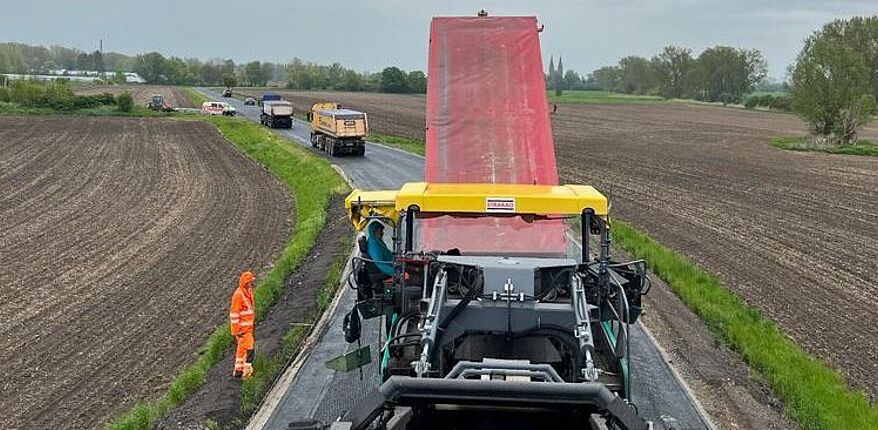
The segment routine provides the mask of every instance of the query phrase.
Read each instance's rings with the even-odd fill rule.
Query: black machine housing
[[[365,235],[358,240],[360,255],[354,259],[351,287],[357,290],[357,303],[347,319],[383,317],[387,336],[380,347],[382,386],[364,403],[350,411],[342,420],[352,422],[352,428],[385,428],[402,405],[414,417],[399,428],[428,428],[438,426],[437,411],[450,409],[457,413],[474,408],[533,408],[557,411],[584,428],[597,416],[606,428],[643,429],[648,427],[630,404],[630,386],[628,332],[641,313],[641,298],[650,288],[643,261],[618,262],[611,259],[609,219],[587,209],[576,220],[581,258],[562,256],[464,255],[455,249],[439,252],[414,249],[418,217],[425,216],[412,206],[395,220],[378,217],[371,219],[393,226],[394,276],[383,276],[368,253]],[[347,341],[357,341],[359,333],[348,333]],[[597,244],[597,256],[592,256],[590,244]]]

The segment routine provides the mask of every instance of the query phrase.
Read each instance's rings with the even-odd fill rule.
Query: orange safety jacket
[[[240,285],[234,293],[232,297],[229,317],[231,334],[234,336],[252,332],[254,328],[255,314],[255,310],[252,292],[252,288],[246,288]]]

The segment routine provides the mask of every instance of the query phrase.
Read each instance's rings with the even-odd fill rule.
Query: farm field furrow
[[[210,126],[201,122],[134,118],[0,117],[0,267],[0,311],[9,321],[0,336],[4,346],[0,350],[5,376],[0,386],[7,395],[0,402],[0,428],[100,428],[112,417],[131,407],[134,402],[164,394],[172,377],[195,359],[210,332],[225,321],[229,299],[240,271],[248,268],[266,274],[290,232],[291,199],[284,186],[266,171],[240,154]]]
[[[878,398],[878,331],[872,329],[878,322],[873,307],[878,298],[876,265],[878,261],[878,158],[790,152],[771,147],[768,143],[772,137],[805,134],[805,124],[791,115],[679,103],[658,104],[563,104],[552,118],[560,176],[564,182],[593,184],[610,195],[615,213],[717,275],[726,285],[768,316],[806,350],[841,370],[848,381],[867,392],[873,402]],[[286,90],[279,92],[303,113],[314,101],[332,101],[369,113],[374,131],[423,139],[425,99],[419,96]],[[872,124],[863,129],[864,138],[878,139],[878,125]],[[249,94],[258,95],[263,91],[250,89]]]

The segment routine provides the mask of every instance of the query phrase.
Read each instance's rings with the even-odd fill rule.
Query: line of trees
[[[837,20],[825,25],[822,29],[813,33],[806,41],[794,65],[790,67],[790,92],[792,99],[792,109],[809,124],[812,134],[822,141],[834,144],[849,144],[855,142],[857,130],[871,120],[878,109],[876,102],[878,95],[878,16],[868,17],[856,17],[849,20]]]
[[[361,73],[344,67],[339,63],[334,63],[330,65],[323,65],[307,62],[295,58],[285,66],[285,76],[288,88],[305,90],[314,89],[349,91],[359,91],[421,94],[426,93],[427,79],[423,71],[416,70],[407,72],[395,66],[385,68],[379,73]]]
[[[767,65],[760,51],[753,49],[743,49],[726,46],[718,46],[706,49],[696,57],[692,55],[692,50],[684,47],[668,46],[650,59],[638,56],[629,56],[621,59],[617,65],[603,67],[591,72],[583,84],[587,86],[608,91],[641,95],[656,95],[668,98],[689,98],[713,102],[734,103],[741,103],[745,95],[751,92],[767,76]]]
[[[167,57],[157,52],[153,52],[132,56],[111,52],[88,52],[57,46],[47,48],[16,43],[1,43],[0,48],[0,73],[41,74],[60,69],[93,71],[108,74],[107,81],[114,83],[125,83],[125,77],[120,73],[131,71],[141,76],[149,84],[248,86],[265,86],[271,81],[284,83],[288,88],[401,93],[425,93],[427,80],[424,72],[417,70],[407,72],[397,67],[387,67],[379,73],[363,73],[343,67],[340,63],[325,65],[307,62],[295,58],[287,64],[255,61],[239,64],[229,59],[216,59],[207,61],[191,58]]]
[[[133,57],[111,52],[94,51],[89,53],[81,50],[54,45],[49,47],[35,46],[11,42],[9,43],[0,43],[0,73],[31,74],[40,74],[59,69],[102,71],[130,70],[133,63]]]
[[[564,90],[579,90],[590,89],[588,83],[578,73],[573,70],[564,71],[563,60],[559,55],[558,65],[556,69],[554,62],[554,58],[550,56],[549,70],[546,76],[546,86],[549,91],[554,91],[557,96],[560,96]]]

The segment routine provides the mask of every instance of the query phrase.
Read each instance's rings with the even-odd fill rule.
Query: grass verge
[[[122,112],[115,106],[103,106],[90,108],[67,110],[61,110],[43,107],[27,107],[11,102],[0,102],[0,115],[50,115],[83,116],[118,117],[165,117],[173,115],[173,112],[166,112],[154,111],[142,106],[133,106],[132,112]]]
[[[653,239],[624,222],[614,221],[613,226],[614,242],[636,259],[644,259],[652,272],[668,283],[673,292],[708,325],[715,334],[724,340],[743,357],[750,366],[761,374],[779,397],[784,401],[786,413],[805,429],[878,429],[878,407],[870,404],[863,392],[852,392],[839,373],[818,360],[811,357],[785,335],[770,321],[725,287],[719,280],[679,254],[664,247]]]
[[[207,97],[195,89],[190,87],[185,87],[180,90],[189,100],[192,104],[198,108],[200,108],[204,102],[210,101]]]
[[[422,141],[402,136],[390,135],[372,132],[370,132],[367,138],[368,141],[380,143],[389,146],[397,148],[413,153],[418,154],[423,156],[425,153],[425,143]]]
[[[878,145],[868,140],[861,140],[856,143],[842,146],[834,145],[822,145],[811,142],[807,137],[779,137],[771,140],[770,144],[776,148],[796,151],[811,152],[820,152],[832,154],[837,154],[867,156],[878,156]]]
[[[258,356],[254,364],[254,376],[242,384],[241,402],[241,411],[244,416],[248,416],[256,411],[266,391],[291,359],[296,356],[305,337],[309,335],[314,325],[332,301],[341,283],[341,275],[348,258],[347,251],[334,260],[325,277],[323,288],[318,292],[316,314],[305,319],[302,324],[296,325],[284,335],[281,348],[275,355],[269,358]],[[346,238],[343,243],[343,249],[350,251],[353,245],[351,238]]]
[[[553,90],[548,92],[548,98],[550,103],[577,103],[614,104],[649,104],[664,103],[668,101],[658,96],[645,96],[614,93],[605,91],[567,90],[560,96],[556,96]]]
[[[265,166],[285,184],[295,196],[296,225],[273,269],[261,279],[255,291],[257,318],[260,318],[281,293],[284,279],[301,263],[315,243],[318,235],[325,223],[328,205],[333,194],[344,192],[348,188],[344,181],[325,159],[314,156],[299,146],[280,137],[259,125],[243,119],[214,116],[203,119],[217,127],[219,131],[239,149],[252,159]],[[201,386],[211,366],[218,362],[233,340],[225,323],[211,333],[196,362],[183,369],[172,381],[168,391],[158,399],[152,402],[139,403],[126,413],[106,426],[110,429],[150,429],[156,421],[167,414]]]

